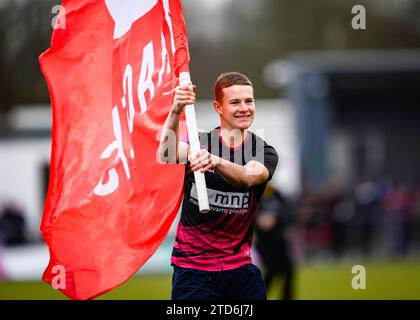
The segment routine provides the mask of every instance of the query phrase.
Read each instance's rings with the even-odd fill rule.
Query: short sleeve
[[[267,169],[269,172],[269,176],[268,181],[271,180],[272,176],[273,176],[277,166],[278,162],[278,155],[275,149],[271,146],[265,143],[264,148],[264,165]]]

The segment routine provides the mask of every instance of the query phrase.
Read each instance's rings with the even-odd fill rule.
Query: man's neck
[[[233,129],[220,126],[219,130],[219,134],[223,141],[226,145],[232,148],[235,147],[240,146],[248,135],[248,131],[247,129],[243,129],[233,128]]]

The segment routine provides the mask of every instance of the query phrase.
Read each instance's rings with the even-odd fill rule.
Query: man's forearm
[[[163,126],[161,135],[160,140],[159,149],[159,153],[161,161],[170,162],[176,162],[178,153],[179,126],[179,121],[180,113],[176,112],[172,109],[171,109],[167,117]]]
[[[221,158],[216,156],[216,165],[214,168],[226,181],[235,186],[241,188],[246,188],[252,186],[252,178],[247,171],[245,167]]]
[[[193,90],[193,86],[187,86],[189,85],[175,88],[175,93],[172,106],[163,126],[160,140],[159,151],[159,155],[161,162],[177,163],[179,157],[178,153],[179,127],[179,118],[183,108],[187,105],[191,105],[195,103],[195,94]],[[182,157],[186,157],[186,151],[184,156]]]
[[[269,177],[268,169],[260,162],[253,160],[244,165],[240,165],[227,160],[210,153],[205,149],[201,149],[199,153],[194,156],[191,160],[191,165],[190,163],[191,170],[204,172],[212,168],[213,168],[229,183],[240,188],[248,188],[265,182]]]

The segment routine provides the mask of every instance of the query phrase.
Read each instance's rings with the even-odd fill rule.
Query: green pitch
[[[296,299],[420,299],[420,261],[414,262],[390,262],[352,263],[304,265],[299,267],[296,272],[295,291]],[[171,275],[144,276],[133,278],[123,285],[100,297],[97,299],[170,299],[171,281]],[[0,282],[0,299],[66,299],[65,296],[41,282]],[[357,275],[352,273],[352,267],[357,264],[364,265],[366,272],[366,289],[360,289],[356,290],[352,288],[352,279]],[[270,299],[276,298],[281,279],[278,280],[268,294]]]

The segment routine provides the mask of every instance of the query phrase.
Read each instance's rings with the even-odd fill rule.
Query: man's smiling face
[[[233,129],[242,129],[240,130],[248,129],[251,125],[253,121],[255,112],[255,105],[252,86],[246,85],[233,85],[222,90],[223,95],[221,102],[215,101],[214,104],[215,109],[220,115],[222,127],[230,130]]]

